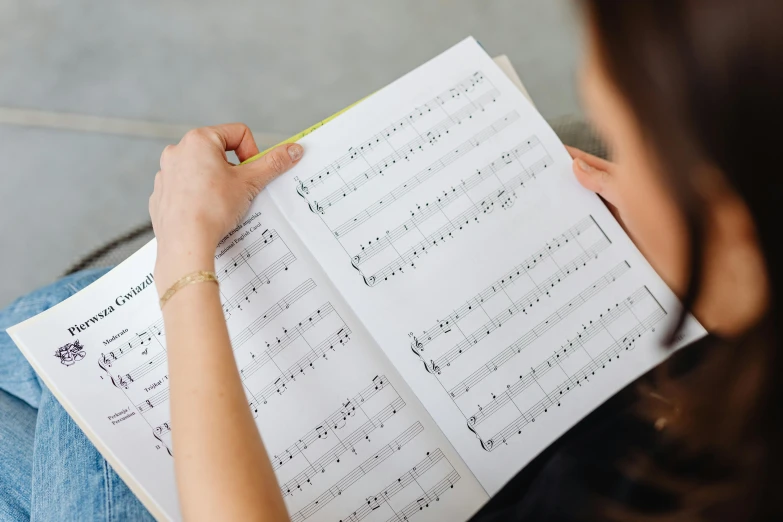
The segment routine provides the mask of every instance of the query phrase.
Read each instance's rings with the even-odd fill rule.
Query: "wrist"
[[[199,271],[206,271],[215,272],[214,249],[196,245],[178,246],[159,243],[155,268],[155,281],[159,296],[166,292],[177,280],[191,273]]]

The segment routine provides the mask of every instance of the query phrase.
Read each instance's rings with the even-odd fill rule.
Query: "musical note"
[[[229,259],[225,264],[219,267],[216,271],[218,275],[218,280],[222,282],[227,278],[243,264],[247,263],[249,259],[263,251],[268,246],[272,245],[275,241],[279,239],[279,236],[275,230],[266,229],[260,235],[261,237],[253,241],[238,254]]]
[[[127,374],[128,380],[132,382],[136,381],[156,368],[166,363],[167,361],[167,356],[165,351],[162,351],[132,370]],[[123,387],[127,389],[127,385]]]
[[[416,244],[399,254],[399,257],[371,275],[365,273],[359,266],[368,259],[367,255],[352,257],[352,265],[362,276],[368,286],[374,286],[379,283],[387,280],[398,273],[404,273],[404,268],[414,265],[414,261],[430,248],[444,241],[447,236],[453,238],[453,234],[473,223],[479,223],[480,216],[492,213],[496,203],[495,195],[490,195],[460,214]],[[378,243],[382,246],[390,244],[388,239],[383,243]]]
[[[526,374],[521,376],[518,381],[508,386],[505,391],[472,415],[467,427],[478,436],[485,450],[492,451],[497,447],[492,441],[501,441],[504,445],[513,435],[519,435],[527,424],[534,422],[536,417],[542,413],[546,413],[553,404],[559,406],[563,397],[589,381],[588,379],[614,359],[618,358],[623,351],[630,350],[638,338],[650,331],[668,314],[656,301],[655,309],[618,339],[614,340],[595,357],[589,355],[590,361],[573,374],[567,376],[556,388],[497,433],[483,442],[477,430],[478,425],[497,412],[506,404],[554,368],[560,368],[559,364],[601,331],[606,331],[611,324],[627,314],[636,317],[632,310],[634,306],[648,297],[653,297],[644,286],[609,310],[580,331],[578,335],[565,343],[546,360]]]
[[[304,296],[311,291],[316,288],[316,284],[311,278],[302,283],[263,313],[247,327],[231,338],[232,346],[235,351],[260,331],[275,318],[282,313],[293,303]]]
[[[400,509],[396,510],[393,520],[408,520],[421,511],[428,507],[434,502],[438,502],[444,493],[454,488],[454,486],[460,479],[459,475],[439,448],[428,453],[425,458],[401,476],[390,483],[374,495],[367,497],[367,500],[347,517],[342,519],[357,522],[367,517],[381,506],[381,501],[388,502],[410,486],[419,487],[416,479],[434,468],[439,462],[444,461],[448,464],[448,471],[430,488]],[[301,522],[305,518],[297,518],[297,521]]]
[[[229,313],[237,308],[241,309],[242,304],[251,302],[249,297],[258,293],[259,289],[265,285],[270,284],[273,277],[280,273],[285,271],[289,265],[295,261],[296,257],[289,250],[269,266],[263,271],[259,273],[222,303],[224,312]]]
[[[357,227],[376,215],[382,210],[429,179],[468,152],[473,149],[466,143],[454,150],[457,154],[450,153],[444,158],[424,169],[340,225],[331,230],[336,237],[342,238]],[[509,165],[502,160],[502,156],[492,161],[462,182],[459,187],[450,187],[438,201],[432,201],[422,205],[418,205],[415,211],[410,211],[411,219],[390,230],[390,235],[392,242],[398,240],[417,225],[421,224],[464,195],[491,176],[495,175]],[[539,143],[537,137],[533,137],[529,140],[533,145],[523,142],[513,148],[509,154],[519,157],[534,149]]]
[[[336,433],[344,428],[347,424],[348,419],[356,415],[356,409],[355,404],[364,404],[376,397],[389,384],[384,376],[373,378],[373,383],[361,391],[357,395],[341,404],[339,409],[324,419],[323,422],[305,434],[293,444],[280,453],[273,455],[272,461],[273,469],[277,470],[291,461],[305,449],[317,443],[329,440],[329,431]],[[363,441],[369,441],[369,435],[377,429],[382,429],[385,423],[405,407],[405,403],[396,393],[394,398],[371,418],[365,417],[365,421],[348,435],[335,437],[334,445],[317,460],[312,463],[312,467],[322,470],[330,464],[339,462],[342,455],[349,451],[353,454],[357,454],[356,446]]]
[[[380,175],[388,168],[399,160],[409,160],[411,155],[423,149],[424,145],[435,145],[423,136],[419,136],[407,144],[403,149],[396,151],[389,156],[374,165],[367,171],[348,182],[328,195],[318,200],[318,207],[316,209],[313,201],[307,201],[308,206],[311,211],[323,214],[330,208],[336,205]],[[478,134],[445,156],[422,171],[421,175],[431,176],[472,149],[477,147],[493,134],[500,130],[500,123],[511,123],[519,116],[507,116],[493,126],[488,127],[485,131]],[[460,116],[464,113],[468,115],[478,109],[474,106],[467,106],[457,113],[444,120],[430,131],[436,133],[448,132],[449,127],[454,126],[454,118]],[[488,99],[493,99],[495,95],[487,95]]]
[[[436,325],[425,331],[420,338],[421,349],[439,336],[450,331],[450,326],[474,312],[481,309],[482,304],[516,282],[521,277],[527,277],[527,271],[534,267],[543,259],[554,254],[562,247],[573,241],[580,235],[594,226],[595,222],[589,216],[562,234],[562,235],[540,249],[506,273],[502,277],[478,294],[468,300],[461,306],[455,310],[444,320],[436,321]],[[537,286],[545,288],[552,288],[567,277],[578,270],[578,267],[585,266],[590,259],[595,259],[599,253],[607,248],[612,243],[604,236],[571,261],[555,274]],[[521,306],[522,311],[535,304],[545,292],[541,291],[530,294],[527,299],[528,304]]]
[[[351,330],[343,325],[339,330],[311,349],[311,352],[301,358],[282,372],[281,376],[258,392],[256,395],[262,399],[262,403],[266,404],[269,398],[276,393],[281,394],[286,390],[288,383],[296,380],[297,375],[302,374],[305,367],[314,368],[314,363],[325,356],[326,350],[333,350],[338,346],[345,346],[350,340]]]
[[[407,444],[423,431],[422,424],[416,422],[390,443],[371,456],[358,466],[344,476],[325,492],[310,503],[291,516],[291,522],[300,522],[310,517],[344,492],[364,476]],[[291,495],[293,491],[292,485],[298,484],[300,479],[298,476],[282,486],[281,491],[284,497]],[[302,476],[314,476],[307,474],[316,472],[312,467],[304,471]],[[373,511],[370,504],[365,504],[369,510]]]
[[[297,180],[297,193],[303,198],[307,196],[314,187],[323,183],[332,177],[343,167],[353,162],[360,156],[355,152],[356,148],[361,149],[373,147],[373,143],[385,141],[423,116],[432,112],[431,109],[440,108],[446,105],[442,98],[447,92],[436,96],[419,108],[415,109],[367,140],[362,145],[352,147],[342,156],[312,176],[304,180]],[[396,153],[385,158],[374,165],[374,170],[381,172],[399,158]],[[436,125],[430,131],[442,131],[454,124],[454,120],[450,117]],[[416,148],[419,144],[418,140],[413,140],[402,146],[402,150]],[[462,85],[468,83],[475,85],[470,77],[456,84],[453,88],[460,89]],[[500,94],[496,92],[494,96],[495,98]]]
[[[485,367],[455,387],[453,391],[460,395],[463,388],[472,386],[493,371],[492,367],[504,363],[562,320],[586,303],[600,291],[616,281],[616,278],[628,271],[629,267],[626,262],[622,262],[596,281],[591,284],[577,296],[559,308],[552,314],[520,338],[505,350],[491,362],[489,367]],[[535,295],[541,295],[539,291],[535,290],[515,302],[512,309],[502,311],[489,322],[481,326],[452,348],[434,361],[433,365],[449,367],[454,361],[466,353],[472,348],[499,328],[503,321],[513,316],[514,311],[518,311],[525,303],[529,304]],[[480,372],[481,378],[477,377]]]
[[[267,343],[267,348],[260,357],[252,356],[252,361],[240,370],[241,375],[243,379],[248,378],[278,355],[295,341],[303,336],[305,332],[312,328],[322,320],[334,312],[333,306],[327,302],[297,324],[291,327],[283,329],[283,335],[276,337],[274,342]],[[278,306],[281,310],[285,307],[279,303]],[[309,365],[313,367],[312,360]],[[274,314],[268,313],[269,317]]]

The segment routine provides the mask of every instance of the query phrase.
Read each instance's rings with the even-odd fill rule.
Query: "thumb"
[[[615,188],[615,177],[611,171],[612,169],[603,164],[595,164],[590,156],[586,154],[583,156],[578,156],[574,158],[573,165],[573,171],[579,183],[587,189],[598,194],[608,202],[616,206],[618,202],[617,194]]]
[[[241,175],[251,188],[254,196],[258,194],[268,183],[291,168],[300,160],[304,153],[303,147],[297,143],[290,143],[281,145],[276,147],[257,159],[237,167]]]

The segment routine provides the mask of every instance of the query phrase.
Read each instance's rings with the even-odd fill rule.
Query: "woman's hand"
[[[214,269],[214,253],[220,239],[235,226],[248,209],[251,202],[269,182],[292,167],[302,157],[303,149],[299,144],[280,145],[258,160],[245,165],[233,165],[227,161],[225,151],[234,151],[241,162],[259,153],[250,130],[243,124],[235,123],[195,129],[187,133],[177,145],[170,145],[164,149],[160,161],[161,170],[155,176],[154,190],[149,201],[149,209],[158,244],[157,261],[155,271],[157,286],[162,293],[176,280],[189,272]]]
[[[626,228],[622,218],[622,207],[621,196],[614,183],[617,164],[600,158],[573,147],[565,146],[574,160],[572,168],[577,179],[583,187],[597,194],[602,198],[606,205],[623,228]]]

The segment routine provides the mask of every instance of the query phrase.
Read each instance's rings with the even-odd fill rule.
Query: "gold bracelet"
[[[172,296],[178,291],[184,287],[194,283],[209,282],[213,282],[218,283],[217,275],[213,272],[207,271],[197,271],[186,275],[179,279],[167,290],[159,300],[159,305],[161,309]]]

